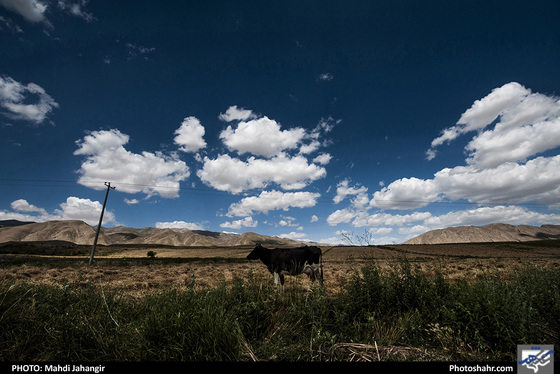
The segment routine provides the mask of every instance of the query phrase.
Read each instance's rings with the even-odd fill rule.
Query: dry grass
[[[242,261],[252,248],[147,248],[122,250],[115,253],[96,256],[99,261],[93,266],[88,265],[88,257],[84,255],[83,260],[62,265],[45,261],[44,265],[35,262],[0,266],[0,282],[13,281],[22,281],[42,284],[73,285],[87,284],[91,282],[138,296],[167,287],[200,287],[213,286],[223,283],[229,285],[237,278],[246,279],[250,276],[262,277],[264,281],[272,281],[272,277],[261,262]],[[525,243],[464,244],[442,245],[404,245],[369,247],[343,247],[323,248],[323,270],[328,292],[336,293],[348,279],[359,271],[366,262],[374,261],[380,269],[390,269],[404,256],[419,270],[431,272],[439,270],[450,279],[461,278],[473,279],[490,272],[511,273],[526,265],[532,265],[560,267],[560,241],[557,245],[533,245]],[[296,285],[311,286],[310,282],[305,275],[287,278],[286,286]],[[194,259],[190,262],[176,263],[156,260],[171,258]],[[154,262],[145,261],[149,249],[158,253]],[[103,260],[121,258],[129,260],[123,264]],[[133,262],[134,257],[144,261]],[[0,255],[4,259],[12,255]],[[227,261],[236,258],[236,262]]]
[[[71,285],[87,292],[87,285],[101,286],[103,297],[113,291],[120,295],[133,297],[140,304],[157,295],[145,296],[172,287],[176,289],[201,288],[207,295],[206,288],[224,284],[233,285],[236,279],[251,280],[251,295],[259,294],[258,289],[272,284],[273,278],[262,263],[244,260],[252,248],[146,248],[101,248],[93,266],[88,265],[87,248],[81,256],[46,256],[35,254],[0,254],[0,283],[11,287],[10,282],[60,286]],[[279,301],[280,309],[265,309],[271,312],[270,328],[248,341],[243,337],[245,354],[252,360],[258,358],[291,357],[290,348],[309,347],[310,357],[325,361],[340,360],[359,362],[397,360],[446,360],[452,357],[480,359],[483,352],[471,347],[471,341],[459,334],[460,329],[441,325],[429,318],[428,324],[421,321],[419,315],[414,313],[396,313],[378,317],[374,314],[355,328],[355,334],[350,339],[338,340],[335,335],[346,331],[342,329],[327,330],[329,324],[321,325],[309,339],[292,347],[284,345],[283,339],[293,340],[292,331],[301,331],[301,322],[306,315],[292,314]],[[560,268],[560,242],[545,243],[499,243],[489,244],[346,247],[323,248],[323,269],[327,294],[344,297],[349,291],[348,283],[366,265],[375,262],[375,268],[383,272],[398,269],[404,257],[414,270],[420,270],[423,274],[439,271],[450,281],[457,278],[476,280],[488,274],[514,275],[525,266]],[[283,302],[298,301],[293,295],[301,296],[301,300],[313,300],[319,304],[327,302],[322,297],[312,298],[322,293],[300,292],[300,287],[316,291],[305,275],[286,278],[286,297],[277,299]],[[407,339],[411,326],[422,326],[426,338],[419,343]],[[251,303],[242,306],[253,312],[263,312]],[[167,308],[181,308],[171,300],[163,304]],[[155,259],[147,258],[148,250],[157,252]],[[344,299],[345,304],[360,299],[353,294],[351,299]],[[122,315],[116,318],[121,324],[126,318]],[[176,322],[164,318],[155,322]],[[248,324],[244,333],[255,327]],[[276,303],[264,303],[265,308],[270,306]],[[315,310],[302,308],[303,313]],[[111,310],[117,312],[116,307],[112,304]],[[132,330],[135,337],[138,330]]]

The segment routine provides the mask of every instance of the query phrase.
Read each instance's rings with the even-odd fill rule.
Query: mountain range
[[[456,243],[495,242],[517,242],[547,240],[556,240],[560,239],[560,225],[546,225],[540,226],[520,225],[516,226],[508,224],[497,223],[483,226],[462,226],[433,230],[425,233],[407,241],[402,244],[433,244]]]
[[[109,228],[101,228],[97,244],[102,245],[153,245],[176,246],[229,246],[252,245],[258,242],[267,245],[285,246],[290,245],[301,245],[301,243],[287,239],[256,234],[251,232],[240,234],[183,229],[174,229],[166,228],[162,229],[150,227],[138,229],[120,226]],[[0,221],[0,243],[11,242],[54,241],[62,241],[82,245],[92,244],[96,234],[97,227],[89,225],[82,221],[76,220],[67,220],[65,221],[50,221],[38,223],[26,223],[15,221]]]
[[[158,228],[149,227],[140,229],[120,226],[109,228],[101,228],[98,240],[98,245],[147,245],[220,247],[250,245],[257,243],[273,246],[293,246],[302,245],[302,242],[271,236],[265,236],[250,232],[241,234],[184,229]],[[407,241],[402,244],[433,244],[456,243],[494,242],[516,242],[546,240],[560,240],[560,225],[550,225],[536,226],[522,225],[516,226],[508,224],[499,223],[483,226],[462,226],[433,230],[425,233]],[[89,225],[82,221],[74,220],[33,223],[11,220],[9,221],[0,221],[0,243],[15,242],[63,241],[81,245],[88,245],[93,243],[97,227]]]

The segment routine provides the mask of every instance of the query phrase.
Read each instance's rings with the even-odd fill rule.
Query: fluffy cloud
[[[65,220],[81,220],[91,225],[98,225],[102,209],[102,204],[97,201],[93,201],[76,197],[68,197],[66,202],[60,204],[61,209],[55,210],[55,214]],[[116,220],[113,212],[106,210],[103,217],[103,224],[107,224]]]
[[[433,216],[430,212],[414,212],[412,213],[403,215],[399,214],[377,213],[369,215],[359,215],[354,222],[354,227],[373,226],[401,226],[415,222],[421,222]]]
[[[303,239],[303,238],[307,237],[307,235],[303,233],[293,232],[291,232],[287,234],[282,234],[277,237],[281,238],[295,240]]]
[[[335,204],[337,204],[344,200],[348,195],[358,195],[366,193],[368,189],[363,186],[358,188],[349,186],[349,180],[344,180],[339,182],[337,186],[337,193],[333,200]]]
[[[357,213],[357,212],[349,208],[343,208],[345,209],[341,209],[334,211],[336,212],[331,213],[327,219],[327,223],[332,226],[334,226],[343,223],[349,223],[356,217]]]
[[[255,116],[251,110],[247,110],[245,109],[239,108],[235,105],[227,109],[226,113],[221,113],[218,118],[223,121],[227,122],[238,121],[244,121],[248,119],[253,119],[257,117]]]
[[[203,138],[205,131],[204,127],[200,123],[198,119],[194,117],[185,118],[180,127],[175,132],[176,136],[174,139],[175,144],[179,145],[181,151],[194,153],[207,146]]]
[[[477,100],[461,117],[457,126],[445,130],[443,135],[431,142],[433,147],[454,139],[459,135],[476,130],[480,132],[465,146],[468,153],[466,161],[467,165],[443,169],[435,174],[433,179],[423,180],[415,178],[401,178],[375,194],[371,205],[385,209],[411,209],[421,207],[444,198],[453,201],[464,199],[474,203],[508,203],[515,204],[534,201],[552,206],[560,205],[560,156],[537,156],[542,152],[560,147],[560,102],[557,98],[535,93],[517,83],[512,82],[494,90],[481,100]],[[495,121],[495,126],[485,129]]]
[[[91,132],[82,139],[76,142],[79,148],[73,153],[77,155],[86,156],[86,160],[81,164],[79,183],[95,189],[104,189],[102,181],[110,181],[115,183],[119,191],[130,193],[142,192],[150,196],[156,194],[166,198],[177,198],[180,187],[179,183],[189,177],[189,169],[185,163],[178,159],[177,155],[166,156],[160,152],[152,153],[147,151],[137,155],[125,149],[124,145],[128,143],[130,137],[116,129]]]
[[[43,122],[51,111],[59,106],[52,97],[47,94],[43,88],[36,84],[32,83],[25,85],[9,77],[0,77],[0,106],[5,110],[3,114],[12,119],[28,121],[38,125]],[[26,103],[30,101],[35,102],[32,104]]]
[[[238,230],[244,227],[255,227],[258,225],[258,221],[254,221],[252,217],[245,217],[245,218],[238,220],[237,220],[230,222],[225,222],[221,224],[220,223],[220,227],[225,228],[229,228]]]
[[[282,153],[270,159],[259,159],[251,156],[246,162],[228,155],[221,155],[214,159],[205,157],[203,167],[197,173],[200,179],[205,183],[219,190],[237,193],[256,188],[264,188],[270,183],[275,183],[288,190],[299,189],[303,188],[311,182],[324,177],[326,173],[326,169],[312,163],[302,156],[292,156]]]
[[[559,224],[560,215],[542,213],[518,205],[535,202],[557,210],[560,206],[560,155],[547,155],[543,153],[560,147],[560,102],[558,98],[532,92],[514,81],[498,88],[482,99],[475,101],[471,108],[463,113],[456,126],[445,129],[439,137],[433,140],[428,155],[435,158],[437,147],[469,132],[476,133],[467,145],[465,165],[445,168],[435,173],[432,179],[401,178],[374,193],[369,205],[357,204],[358,198],[352,200],[350,206],[335,211],[326,220],[331,225],[346,223],[358,227],[378,227],[397,226],[401,235],[416,235],[432,229],[461,225],[482,225],[497,222],[516,224]],[[369,212],[374,208],[385,210],[406,210],[422,208],[432,203],[444,203],[464,200],[474,204],[491,204],[495,206],[471,208],[434,216],[429,212],[416,212],[409,214],[392,214],[385,212]],[[339,202],[349,195],[359,196],[357,188],[349,187],[346,182],[340,182],[334,202]],[[513,204],[518,206],[508,206],[503,204]]]
[[[470,109],[464,112],[458,121],[457,125],[443,130],[441,135],[432,141],[431,148],[429,152],[429,159],[436,155],[434,148],[446,142],[450,142],[465,133],[484,128],[491,123],[505,110],[509,107],[520,103],[524,96],[528,95],[531,92],[516,82],[512,82],[494,90],[488,95],[482,99],[474,102]]]
[[[381,209],[411,209],[423,207],[434,201],[438,200],[439,191],[436,183],[432,180],[423,180],[416,178],[403,178],[392,183],[388,186],[379,191],[375,192],[370,203],[371,205]]]
[[[262,117],[248,122],[240,122],[235,129],[229,126],[220,134],[220,137],[229,150],[238,152],[239,154],[250,153],[254,155],[270,158],[285,150],[296,148],[306,134],[304,128],[296,128],[288,130],[281,130],[280,126],[277,122],[266,117]]]
[[[313,159],[313,162],[316,163],[323,165],[327,165],[330,161],[332,158],[332,156],[330,154],[326,153],[322,153]]]
[[[287,211],[290,207],[306,208],[315,206],[320,195],[319,193],[303,192],[290,192],[286,193],[279,191],[262,191],[259,196],[253,196],[242,199],[239,203],[235,203],[231,205],[228,212],[227,216],[249,216],[256,212],[267,213],[272,210],[279,210],[281,209]]]
[[[46,17],[47,8],[49,11],[58,10],[65,14],[84,19],[85,21],[90,22],[96,19],[91,13],[85,11],[84,8],[89,0],[59,0],[56,2],[52,2],[41,0],[0,0],[0,5],[11,11],[20,15],[27,21],[31,23],[42,23],[51,29],[53,27]],[[50,4],[51,3],[54,7],[49,8]]]
[[[475,138],[467,145],[467,149],[473,151],[472,156],[466,162],[476,165],[482,168],[490,168],[495,167],[509,161],[526,161],[527,158],[537,153],[560,146],[560,118],[556,120],[518,128],[508,131],[498,130],[485,132]]]
[[[0,5],[11,11],[15,12],[19,14],[25,19],[30,22],[36,23],[37,22],[41,22],[45,20],[45,16],[44,14],[48,6],[37,0],[0,0]]]
[[[45,215],[47,214],[46,210],[42,208],[39,208],[33,205],[28,203],[27,201],[23,199],[18,199],[20,200],[13,201],[11,204],[11,208],[14,210],[27,213],[36,212]]]
[[[545,214],[533,211],[521,206],[495,206],[493,207],[481,207],[459,211],[450,212],[443,215],[430,217],[424,221],[424,225],[431,230],[432,229],[442,228],[451,226],[474,225],[484,225],[498,222],[517,225],[522,224],[526,224],[529,222],[538,222],[541,224],[560,224],[560,215],[556,214]]]
[[[286,190],[293,190],[302,189],[314,181],[326,176],[326,170],[322,165],[328,164],[333,156],[324,152],[311,159],[309,155],[328,143],[319,139],[322,135],[332,130],[335,122],[332,118],[322,119],[316,127],[309,132],[299,127],[288,129],[282,129],[279,123],[267,117],[257,117],[252,111],[231,106],[226,112],[220,115],[220,119],[227,121],[240,121],[234,126],[230,125],[220,133],[220,139],[230,152],[234,152],[241,156],[248,154],[245,158],[233,157],[229,154],[221,154],[213,158],[205,157],[202,161],[202,168],[197,171],[197,176],[207,185],[222,191],[227,191],[235,194],[254,189],[263,189],[275,184]]]
[[[381,190],[374,193],[371,205],[383,209],[412,209],[426,206],[430,203],[446,199],[453,201],[464,199],[474,203],[496,204],[505,202],[515,204],[534,201],[552,206],[560,204],[560,156],[552,157],[538,157],[523,164],[519,164],[510,162],[502,164],[495,168],[479,170],[473,166],[461,166],[443,169],[435,174],[433,179],[424,180],[416,178],[403,178],[396,181]]]
[[[560,156],[552,157],[538,157],[523,164],[519,164],[510,162],[502,164],[495,168],[479,170],[473,166],[461,166],[443,169],[435,174],[433,179],[424,180],[416,178],[403,178],[396,181],[381,190],[374,193],[370,205],[383,209],[413,209],[427,206],[430,203],[446,199],[453,201],[465,199],[473,203],[495,204],[504,203],[517,204],[534,201],[551,206],[560,205]]]
[[[498,222],[516,225],[523,224],[560,224],[560,214],[548,214],[537,212],[521,206],[506,206],[500,205],[491,207],[480,207],[469,209],[453,211],[440,215],[434,215],[429,212],[414,212],[410,214],[393,214],[380,212],[371,214],[365,211],[358,211],[347,208],[335,211],[328,217],[327,222],[333,226],[342,223],[350,223],[355,227],[371,227],[368,231],[373,235],[381,235],[394,231],[390,226],[399,227],[398,233],[405,236],[402,241],[431,230],[455,226],[472,225],[479,226]],[[394,237],[392,241],[399,241]]]
[[[524,164],[506,163],[492,169],[479,170],[472,166],[466,166],[444,169],[436,173],[434,179],[431,181],[444,196],[451,200],[466,199],[471,202],[482,203],[507,203],[517,204],[525,202],[535,201],[543,204],[554,205],[560,203],[560,155],[552,157],[538,157]]]
[[[156,228],[160,228],[161,229],[166,228],[179,229],[200,230],[204,230],[204,226],[198,223],[194,223],[182,221],[175,221],[171,222],[157,222],[156,224]]]
[[[428,159],[433,159],[436,154],[435,147],[450,141],[467,132],[485,130],[473,138],[466,147],[469,154],[468,163],[479,168],[492,168],[507,162],[525,161],[530,157],[544,151],[560,146],[560,100],[538,93],[534,93],[516,82],[512,82],[495,89],[483,99],[475,101],[471,108],[463,113],[456,126],[445,129],[440,137],[433,140],[428,155]],[[484,130],[498,119],[494,128]]]
[[[91,225],[98,225],[102,207],[100,202],[71,196],[67,198],[65,202],[61,203],[59,209],[55,209],[54,213],[49,213],[43,208],[37,207],[29,203],[24,199],[15,200],[11,204],[12,211],[0,211],[0,220],[13,219],[24,221],[43,222],[53,220],[81,220]],[[106,209],[103,219],[103,224],[114,223],[115,219],[114,213]]]

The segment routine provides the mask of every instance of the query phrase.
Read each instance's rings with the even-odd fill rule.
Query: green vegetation
[[[230,286],[198,288],[193,285],[181,290],[171,288],[137,298],[104,289],[92,283],[87,286],[41,286],[22,283],[0,284],[0,360],[89,361],[133,360],[230,361],[270,360],[309,361],[348,360],[348,353],[340,347],[351,344],[385,347],[389,346],[414,347],[425,353],[407,359],[432,360],[515,360],[516,344],[560,344],[560,270],[529,267],[507,277],[489,274],[472,281],[447,279],[443,274],[429,274],[415,270],[408,261],[396,262],[393,271],[382,273],[372,261],[345,284],[342,291],[331,296],[317,284],[310,290],[291,286],[282,291],[275,291],[269,278],[263,279],[253,276],[247,281],[238,279]],[[397,361],[401,356],[386,354],[380,358]]]

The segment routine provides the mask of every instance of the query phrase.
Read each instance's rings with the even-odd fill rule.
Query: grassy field
[[[244,260],[251,248],[226,248],[100,247],[93,267],[87,264],[90,247],[43,244],[39,246],[12,245],[0,247],[0,360],[62,361],[81,361],[320,361],[450,361],[515,361],[516,344],[560,344],[560,242],[550,242],[443,245],[344,247],[323,248],[324,285],[312,284],[305,276],[287,277],[284,290],[274,290],[272,277],[261,263]],[[157,252],[154,258],[146,256],[149,251]]]

